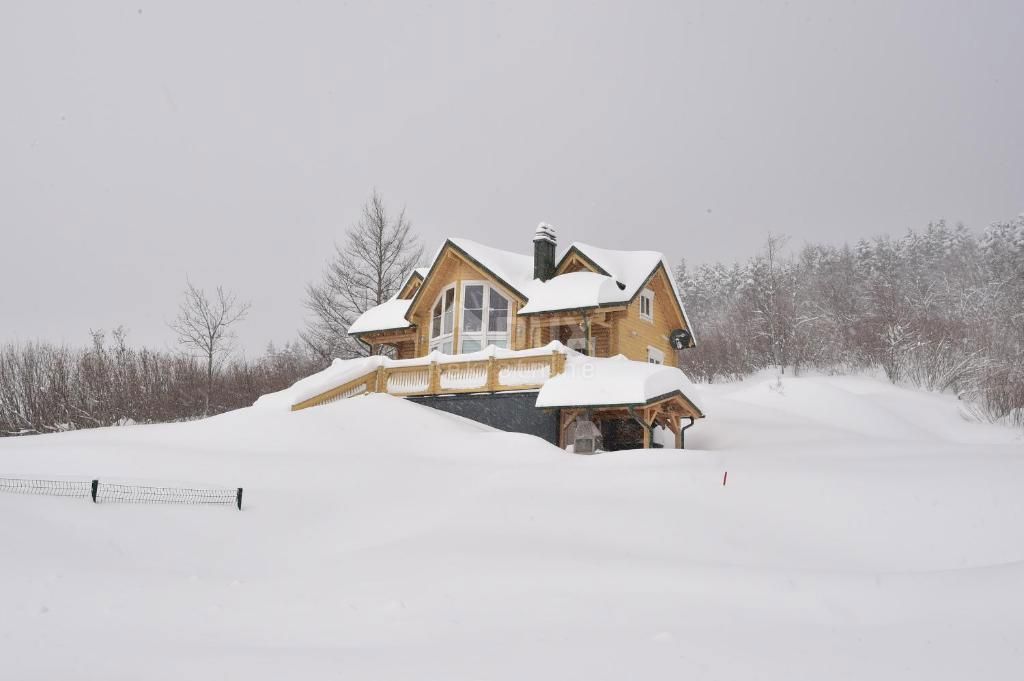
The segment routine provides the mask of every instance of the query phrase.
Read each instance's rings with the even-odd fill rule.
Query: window
[[[644,289],[641,293],[640,300],[640,317],[645,320],[652,321],[653,319],[653,306],[654,292],[648,289]]]
[[[596,338],[591,337],[588,350],[584,337],[573,337],[568,339],[567,346],[574,350],[590,356],[596,356]]]
[[[462,327],[460,337],[460,353],[477,352],[491,344],[503,348],[508,348],[509,324],[509,300],[495,289],[482,282],[468,282],[463,284],[462,298],[463,302],[462,319]]]
[[[432,314],[430,334],[430,351],[438,350],[446,354],[452,354],[453,346],[454,314],[455,310],[454,299],[455,290],[453,286],[443,291],[438,297],[432,310]]]
[[[654,364],[663,365],[665,356],[663,352],[651,346],[648,346],[648,363]]]

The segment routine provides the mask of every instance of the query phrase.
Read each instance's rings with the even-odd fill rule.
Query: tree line
[[[251,405],[259,395],[282,389],[320,368],[301,344],[289,344],[280,349],[269,346],[266,353],[253,361],[234,357],[222,363],[208,383],[207,366],[201,358],[187,354],[131,347],[121,328],[108,335],[100,331],[93,332],[91,346],[83,348],[37,342],[0,346],[0,436],[55,432],[93,427],[187,420]]]
[[[0,345],[0,436],[41,433],[111,425],[189,420],[251,405],[260,395],[279,390],[327,366],[335,357],[348,358],[367,354],[368,349],[347,335],[348,327],[362,312],[391,298],[423,254],[404,211],[390,213],[382,196],[375,190],[363,207],[360,220],[347,232],[344,244],[336,246],[319,281],[307,286],[305,305],[311,316],[296,340],[279,349],[270,344],[262,356],[250,360],[236,354],[236,326],[247,317],[251,304],[221,285],[209,293],[187,281],[176,316],[168,325],[180,349],[176,352],[130,347],[124,328],[115,329],[108,338],[104,331],[91,331],[91,344],[81,348],[42,342]]]
[[[811,244],[788,250],[785,237],[771,236],[757,254],[741,262],[690,267],[682,260],[674,272],[699,344],[680,353],[681,367],[697,382],[735,380],[771,367],[781,373],[811,370],[840,373],[881,370],[891,381],[958,394],[979,418],[1024,425],[1024,215],[975,235],[964,227],[939,222],[897,238],[881,237],[841,246]],[[316,281],[307,286],[305,305],[310,317],[296,340],[250,360],[235,353],[235,327],[249,312],[249,303],[220,286],[209,294],[188,281],[177,314],[169,327],[178,343],[178,352],[131,347],[124,329],[92,332],[91,343],[84,348],[40,342],[0,345],[0,435],[39,433],[109,425],[187,420],[251,405],[262,394],[279,390],[341,358],[363,355],[370,350],[347,335],[348,326],[365,310],[393,297],[423,253],[404,210],[392,215],[376,190]]]
[[[844,373],[881,369],[892,382],[956,393],[979,418],[1024,426],[1024,214],[1011,221],[993,225],[979,235],[941,221],[898,238],[881,237],[841,246],[809,244],[787,253],[784,238],[771,236],[760,252],[746,261],[689,268],[684,260],[676,269],[677,282],[696,330],[698,347],[680,353],[683,368],[693,379],[705,382],[737,379],[771,367],[781,372],[809,370]]]

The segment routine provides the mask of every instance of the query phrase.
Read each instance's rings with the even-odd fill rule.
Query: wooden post
[[[376,373],[375,392],[388,392],[387,385],[387,379],[385,375],[383,366],[379,366]]]
[[[559,447],[563,449],[568,445],[566,435],[566,431],[575,419],[577,410],[563,409],[560,411],[559,434]]]
[[[431,394],[439,394],[441,389],[440,372],[440,364],[435,360],[430,363],[429,372],[428,392]]]
[[[584,355],[591,355],[591,340],[592,336],[591,331],[591,325],[589,316],[587,312],[583,312],[584,336]]]
[[[646,449],[651,448],[651,428],[647,424],[647,419],[645,414],[642,425],[643,431],[643,448]]]
[[[550,377],[561,374],[564,370],[565,362],[565,355],[557,351],[553,351],[551,361]]]
[[[496,392],[499,386],[499,375],[495,358],[493,356],[488,358],[487,363],[487,369],[486,390],[490,392]]]

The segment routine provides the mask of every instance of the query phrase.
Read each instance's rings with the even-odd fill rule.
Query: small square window
[[[650,321],[653,320],[653,304],[654,292],[646,288],[640,295],[640,318]]]

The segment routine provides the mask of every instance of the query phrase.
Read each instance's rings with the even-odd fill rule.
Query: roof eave
[[[458,254],[480,269],[483,273],[500,283],[524,301],[529,300],[520,290],[495,273],[459,246],[448,237],[439,250],[427,273],[423,278],[423,281],[413,296],[405,316],[407,320],[411,312],[416,305],[429,280],[433,275],[446,249],[450,248],[455,250]]]
[[[580,404],[546,405],[539,408],[548,409],[581,408],[592,409],[625,409],[649,406],[666,400],[676,396],[681,397],[692,409],[698,415],[694,418],[704,418],[706,417],[702,410],[688,397],[682,391],[677,389],[651,398],[643,402],[596,404]]]
[[[413,331],[417,328],[413,323],[406,326],[385,328],[386,329],[370,329],[356,332],[348,331],[349,335],[358,339],[367,334],[377,334],[407,331]]]

